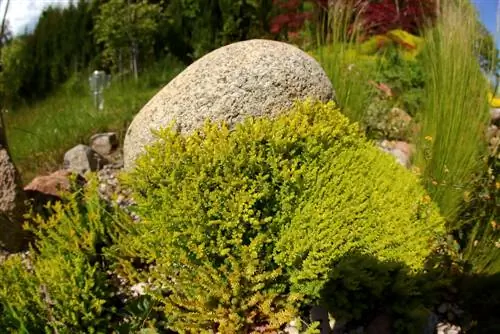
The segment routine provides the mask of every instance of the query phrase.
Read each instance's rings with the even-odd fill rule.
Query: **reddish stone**
[[[414,145],[412,145],[406,142],[402,141],[395,141],[393,144],[393,148],[396,149],[398,149],[404,153],[410,158],[415,150],[415,149]]]
[[[56,197],[60,197],[61,191],[68,191],[70,188],[70,181],[69,179],[72,173],[66,170],[59,170],[49,175],[36,177],[23,189],[27,192],[34,192],[52,196]]]

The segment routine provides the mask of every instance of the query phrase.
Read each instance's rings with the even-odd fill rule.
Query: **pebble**
[[[459,326],[453,325],[449,323],[445,322],[442,322],[437,325],[436,330],[437,334],[459,334],[461,333],[461,329]]]
[[[140,221],[140,217],[129,209],[136,202],[131,198],[132,193],[130,189],[126,189],[121,186],[117,175],[120,173],[123,166],[123,162],[118,162],[116,163],[104,166],[101,170],[96,173],[99,181],[99,185],[98,189],[102,198],[106,201],[110,203],[114,202],[130,216],[135,222]]]

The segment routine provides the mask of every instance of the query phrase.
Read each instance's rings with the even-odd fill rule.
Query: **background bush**
[[[120,264],[117,271],[132,282],[146,282],[160,309],[165,311],[170,329],[199,332],[217,330],[224,333],[245,332],[263,326],[270,329],[279,327],[295,315],[299,306],[319,299],[321,291],[341,258],[351,252],[370,254],[380,261],[396,261],[415,271],[421,268],[430,251],[429,242],[434,233],[441,231],[441,219],[414,175],[404,169],[365,140],[356,126],[351,124],[332,104],[305,103],[296,105],[290,113],[275,120],[248,120],[231,132],[225,125],[208,124],[199,132],[187,137],[168,130],[159,132],[159,139],[137,163],[137,168],[124,179],[135,192],[138,212],[143,219],[130,234],[123,235],[113,250]],[[386,283],[368,279],[370,288],[379,289],[377,285]]]

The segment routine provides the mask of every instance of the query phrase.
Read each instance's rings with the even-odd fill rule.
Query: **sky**
[[[472,0],[478,10],[481,20],[486,27],[494,36],[496,41],[497,47],[500,47],[500,32],[497,32],[496,22],[500,20],[500,16],[497,21],[497,0]]]
[[[14,35],[24,33],[26,29],[31,30],[35,25],[43,9],[51,5],[60,6],[69,4],[70,0],[10,0],[9,8],[7,16],[11,30],[13,31]],[[5,8],[6,0],[0,0],[1,3],[0,8],[0,12],[3,15]]]
[[[71,0],[11,0],[7,17],[9,21],[11,29],[15,35],[23,33],[26,29],[31,30],[35,25],[42,10],[49,5],[54,5],[63,6],[68,4]],[[497,11],[497,0],[472,0],[478,9],[482,21],[490,32],[493,33],[496,38],[497,46],[500,46],[500,33],[496,33]],[[0,13],[3,13],[5,6],[6,0],[0,0]]]

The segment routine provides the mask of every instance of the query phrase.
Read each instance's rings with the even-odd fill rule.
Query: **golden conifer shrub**
[[[317,298],[334,271],[336,262],[351,251],[367,254],[381,261],[396,261],[416,271],[422,268],[425,260],[431,251],[429,244],[435,234],[443,231],[443,221],[415,175],[400,166],[361,135],[356,124],[351,124],[332,103],[300,102],[289,112],[274,119],[249,119],[231,131],[225,124],[206,123],[203,129],[189,136],[184,136],[168,129],[158,132],[159,140],[137,161],[136,169],[124,177],[134,191],[138,213],[142,219],[129,234],[123,235],[115,252],[121,256],[119,272],[130,280],[147,284],[146,292],[154,296],[157,307],[165,312],[169,328],[181,332],[201,332],[238,333],[277,329],[295,317],[300,306]]]

